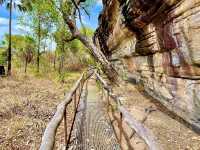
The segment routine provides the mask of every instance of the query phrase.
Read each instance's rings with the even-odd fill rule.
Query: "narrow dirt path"
[[[99,91],[95,82],[96,81],[90,80],[88,84],[88,93],[87,100],[81,102],[80,105],[77,116],[75,128],[74,128],[72,141],[70,149],[91,150],[120,150],[120,147],[115,136],[111,123],[106,112],[104,108],[104,106],[100,98]]]

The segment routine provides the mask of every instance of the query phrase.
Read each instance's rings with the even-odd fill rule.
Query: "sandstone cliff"
[[[96,32],[94,42],[99,45],[104,54],[112,61],[119,70],[120,73],[126,73],[128,78],[135,78],[135,80],[143,85],[146,91],[169,109],[177,114],[197,128],[200,129],[200,0],[103,0],[104,7],[99,19],[99,27]]]

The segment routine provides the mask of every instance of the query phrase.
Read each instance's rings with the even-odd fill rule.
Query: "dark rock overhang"
[[[172,6],[179,2],[181,0],[103,0],[103,10],[101,14],[99,16],[99,26],[96,31],[95,34],[94,39],[98,39],[99,45],[101,49],[102,52],[108,57],[112,56],[112,51],[108,45],[108,40],[110,36],[113,32],[114,26],[116,22],[114,21],[117,17],[115,13],[117,11],[119,11],[120,15],[121,15],[122,23],[129,31],[134,33],[137,39],[141,39],[139,38],[143,36],[143,28],[151,22],[160,16],[160,19],[166,16],[163,14],[167,14],[171,7]],[[98,40],[93,40],[96,41]]]

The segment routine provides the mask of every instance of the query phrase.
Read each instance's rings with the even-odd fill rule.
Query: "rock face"
[[[104,7],[102,13],[99,17],[99,27],[96,32],[94,40],[96,44],[98,44],[103,52],[115,65],[119,70],[120,73],[125,73],[128,77],[137,79],[135,80],[141,83],[149,94],[154,97],[169,109],[180,116],[198,129],[200,129],[200,0],[103,0]]]

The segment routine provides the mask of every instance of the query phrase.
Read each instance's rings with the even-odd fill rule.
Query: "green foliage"
[[[83,28],[80,29],[81,33],[82,33],[89,37],[92,37],[94,33],[94,30],[91,28],[90,27],[86,27],[86,28],[83,29]]]
[[[28,10],[31,10],[32,8],[32,4],[31,6],[32,2],[31,0],[20,0],[22,1],[18,0],[12,0],[12,6],[14,9],[18,9],[20,11],[24,12]],[[9,0],[0,0],[0,5],[1,5],[5,4],[7,9],[9,9],[11,5],[11,1]]]
[[[32,1],[32,9],[31,11],[27,11],[24,15],[20,17],[20,23],[23,27],[24,26],[28,27],[29,31],[28,31],[29,33],[27,34],[32,34],[36,41],[38,41],[38,37],[40,37],[40,40],[43,40],[51,37],[52,31],[53,30],[55,29],[55,23],[56,25],[59,21],[60,16],[57,11],[56,11],[52,5],[51,1],[43,0]]]
[[[86,47],[78,40],[74,40],[68,44],[70,48],[70,49],[73,53],[78,55],[78,57],[83,56],[88,54],[87,51]],[[83,28],[85,29],[82,28],[80,29],[81,33],[82,33],[89,37],[92,37],[94,33],[94,30],[88,27]]]
[[[59,70],[60,74],[60,78],[62,79],[63,69],[69,71],[69,70],[73,71],[82,69],[86,66],[87,66],[89,62],[93,62],[92,61],[89,54],[88,55],[87,50],[83,44],[78,40],[74,40],[70,42],[66,42],[65,40],[71,37],[70,33],[67,29],[65,25],[60,23],[58,27],[57,25],[57,30],[53,33],[54,39],[57,44],[56,51],[56,55],[58,58],[59,63],[60,65]],[[93,34],[93,30],[89,28],[85,28],[85,30],[81,29],[82,34],[84,32],[86,35],[91,37]]]
[[[64,63],[72,62],[70,63],[74,65],[77,63],[84,64],[88,65],[88,63],[93,64],[94,64],[94,61],[92,60],[87,52],[87,50],[83,44],[78,40],[74,40],[71,42],[66,42],[65,40],[69,38],[71,35],[66,26],[62,17],[61,13],[59,9],[60,7],[70,16],[72,12],[72,8],[74,7],[71,0],[67,0],[62,3],[59,3],[62,1],[52,0],[48,1],[44,0],[38,0],[37,2],[35,1],[32,5],[33,7],[32,11],[27,13],[28,15],[27,19],[31,22],[30,28],[31,26],[33,33],[38,34],[38,21],[41,21],[41,38],[44,39],[49,37],[53,37],[57,45],[56,50],[56,56],[54,57],[58,57],[57,61],[64,61]],[[85,3],[81,3],[81,8],[88,8],[94,4],[96,0],[86,0],[86,2]],[[80,30],[83,34],[85,34],[90,37],[92,37],[94,32],[91,28],[85,28]],[[66,58],[64,59],[66,60],[62,60],[62,57]],[[38,39],[38,36],[34,36],[37,37]]]
[[[25,35],[12,35],[12,46],[15,53],[23,52],[23,53],[29,50],[30,48],[33,52],[34,51],[35,43],[36,43],[34,39],[31,37],[27,35],[23,36]],[[5,43],[7,44],[9,39],[9,35],[7,33],[5,36]]]
[[[27,34],[30,36],[22,35],[16,35],[12,36],[12,50],[14,55],[13,60],[16,64],[20,64],[26,61],[30,64],[30,68],[34,70],[33,67],[36,63],[36,59],[32,59],[37,55],[40,56],[40,65],[41,72],[45,74],[49,71],[59,70],[61,65],[62,70],[59,75],[59,79],[64,80],[66,72],[69,72],[69,70],[80,70],[89,65],[99,66],[96,62],[90,55],[86,47],[78,40],[74,40],[70,42],[66,42],[66,38],[67,39],[71,37],[71,33],[67,27],[64,21],[62,14],[61,9],[66,13],[66,15],[72,19],[76,19],[77,17],[78,11],[74,14],[73,10],[74,6],[71,0],[59,1],[61,0],[19,0],[24,8],[26,5],[28,9],[20,19],[20,25],[28,29]],[[82,13],[88,11],[95,4],[96,0],[86,0],[85,3],[81,2],[80,8]],[[46,41],[53,38],[56,43],[56,52],[49,50]],[[91,38],[94,32],[91,28],[86,27],[81,29],[80,28],[80,32]],[[0,3],[8,3],[10,0],[0,0]],[[8,46],[8,35],[6,35],[6,43]],[[40,50],[44,47],[45,51]],[[18,0],[13,0],[14,3]],[[4,57],[0,57],[0,59]]]
[[[29,63],[31,62],[35,53],[36,42],[35,41],[32,37],[28,36],[18,35],[12,35],[12,46],[15,57],[16,55],[19,58],[23,61],[27,61]],[[5,43],[8,43],[9,37],[9,35],[5,35]]]
[[[24,37],[20,35],[12,35],[12,47],[14,51],[17,50],[21,49],[23,47],[24,43]],[[7,46],[9,41],[9,36],[7,33],[5,36],[5,42]]]
[[[65,47],[68,43],[66,42],[65,41],[66,38],[70,36],[70,33],[69,33],[64,25],[60,25],[58,29],[57,27],[57,29],[53,34],[54,39],[57,44],[57,49],[64,49]]]
[[[0,47],[0,65],[5,65],[6,64],[7,56],[6,48],[4,47]]]

